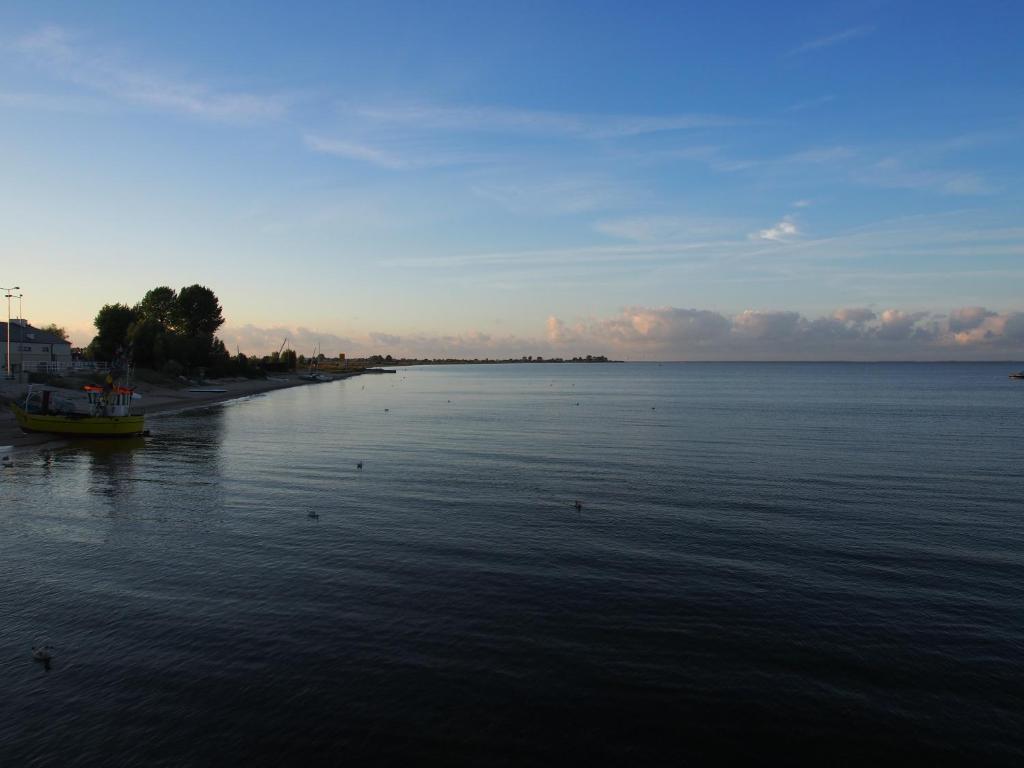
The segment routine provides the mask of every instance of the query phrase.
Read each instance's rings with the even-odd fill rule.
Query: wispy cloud
[[[545,134],[602,139],[621,138],[646,134],[702,128],[719,128],[752,123],[748,119],[712,114],[638,115],[606,115],[544,111],[488,106],[455,106],[407,104],[403,105],[365,105],[347,106],[342,110],[365,120],[383,123],[415,126],[418,130],[440,130],[465,133]]]
[[[478,197],[495,203],[507,211],[518,215],[527,214],[545,216],[556,214],[570,215],[608,210],[630,204],[637,197],[627,182],[620,182],[600,174],[585,174],[532,178],[477,180],[472,184],[472,192]]]
[[[409,167],[410,161],[378,148],[350,141],[331,139],[315,136],[305,136],[305,143],[311,149],[317,152],[344,158],[366,162],[385,168],[398,169]]]
[[[1024,260],[1014,267],[1013,257],[1024,256],[1024,228],[991,226],[976,210],[890,219],[840,231],[827,237],[801,237],[800,227],[794,219],[795,235],[777,224],[747,236],[749,222],[741,222],[716,236],[709,232],[681,231],[682,219],[660,216],[608,219],[597,225],[598,232],[634,241],[570,247],[401,256],[382,260],[381,267],[459,280],[472,287],[505,285],[532,286],[560,282],[578,286],[586,281],[657,276],[661,279],[698,281],[702,284],[797,282],[849,297],[873,296],[875,300],[897,301],[908,293],[906,286],[916,284],[915,293],[923,290],[961,296],[964,283],[1024,281]],[[885,263],[884,270],[864,266]],[[969,299],[973,304],[985,300],[981,297]]]
[[[472,166],[499,163],[505,158],[501,153],[478,152],[456,146],[446,146],[437,142],[419,141],[414,138],[397,139],[393,137],[380,143],[370,143],[363,140],[347,138],[332,138],[308,133],[304,138],[307,148],[319,153],[362,162],[393,170],[405,170],[459,166]]]
[[[652,242],[705,240],[712,238],[735,237],[741,233],[747,221],[740,219],[678,215],[649,215],[618,218],[600,221],[595,224],[596,231],[610,236],[638,242]]]
[[[837,98],[831,94],[827,94],[816,98],[805,100],[791,105],[784,110],[784,112],[798,112],[832,102]]]
[[[98,109],[99,105],[96,99],[69,97],[70,96],[33,92],[9,92],[0,92],[0,108],[22,109],[61,112],[79,112]]]
[[[806,42],[789,51],[787,55],[794,56],[829,47],[857,38],[865,36],[873,32],[875,27],[869,26],[860,26],[851,28]]]
[[[279,117],[286,110],[286,100],[282,97],[216,89],[207,83],[172,78],[149,71],[109,51],[83,45],[79,37],[59,26],[47,26],[17,40],[11,47],[29,61],[43,68],[54,77],[118,100],[207,119],[232,120]]]
[[[993,194],[997,191],[984,177],[972,171],[924,169],[909,167],[901,157],[889,156],[855,171],[852,178],[859,183],[888,188],[918,190],[954,196],[981,196]]]

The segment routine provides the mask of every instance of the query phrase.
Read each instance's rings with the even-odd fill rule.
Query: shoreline
[[[224,389],[224,392],[189,392],[189,388],[175,389],[144,384],[136,389],[141,399],[132,412],[150,417],[170,414],[201,407],[205,407],[264,393],[298,386],[328,383],[305,381],[293,373],[270,379],[239,379],[210,381],[206,386]],[[72,443],[70,439],[50,433],[26,433],[21,430],[8,406],[3,401],[0,416],[0,445],[12,445],[16,451],[26,448],[40,450],[64,447]],[[10,391],[3,391],[5,401],[17,400]]]

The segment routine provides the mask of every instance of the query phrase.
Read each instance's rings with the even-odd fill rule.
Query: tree
[[[122,304],[105,305],[95,317],[97,333],[86,353],[94,359],[113,361],[119,349],[128,350],[133,362],[140,366],[161,369],[173,361],[185,368],[213,366],[225,369],[230,357],[223,343],[215,334],[224,322],[221,305],[213,291],[196,283],[176,291],[166,285],[153,288],[133,307]]]
[[[117,303],[104,305],[97,314],[94,320],[97,333],[88,347],[88,354],[93,359],[109,361],[113,359],[119,348],[127,344],[128,329],[136,320],[135,310],[125,304]]]
[[[149,290],[140,302],[136,305],[135,310],[140,319],[154,322],[165,330],[173,330],[179,309],[179,298],[177,292],[165,285]]]
[[[40,329],[41,331],[55,335],[65,341],[68,341],[68,333],[66,329],[53,323],[50,323]]]
[[[211,339],[224,322],[221,305],[213,291],[203,285],[195,284],[179,290],[175,315],[176,327],[188,337],[207,337]]]
[[[171,357],[171,351],[175,345],[177,335],[167,331],[158,320],[151,317],[144,317],[137,320],[127,329],[127,340],[132,352],[132,360],[137,365],[154,369],[161,369]]]

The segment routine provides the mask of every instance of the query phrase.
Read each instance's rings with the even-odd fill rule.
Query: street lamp
[[[7,379],[11,378],[10,338],[10,299],[14,296],[10,291],[21,290],[19,286],[7,288],[0,286],[0,290],[6,291],[5,297],[7,298],[7,328],[6,351],[6,369]]]

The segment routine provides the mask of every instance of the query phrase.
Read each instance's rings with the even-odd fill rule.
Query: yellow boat
[[[118,386],[104,388],[90,385],[84,388],[88,397],[88,412],[80,412],[55,410],[51,403],[51,391],[34,392],[30,389],[26,396],[24,408],[11,402],[11,408],[21,429],[28,432],[37,432],[86,437],[121,437],[136,436],[144,433],[144,415],[131,415],[132,388]]]

